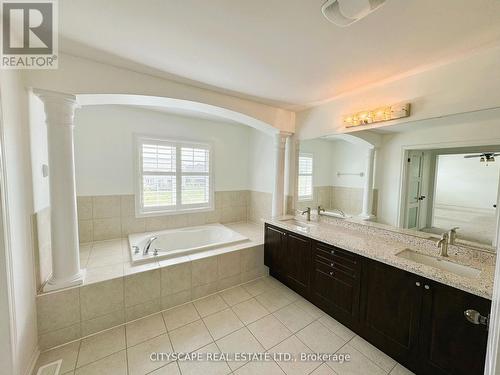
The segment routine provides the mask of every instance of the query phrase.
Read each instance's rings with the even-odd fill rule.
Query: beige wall
[[[35,300],[36,292],[32,231],[33,197],[31,173],[28,113],[28,97],[20,71],[0,71],[0,94],[2,102],[2,147],[4,167],[5,185],[1,187],[6,198],[5,212],[7,220],[5,224],[8,228],[6,241],[9,245],[6,249],[6,256],[9,279],[7,285],[10,289],[11,317],[0,315],[0,321],[9,323],[13,321],[12,332],[5,332],[1,324],[2,332],[0,352],[11,353],[11,357],[2,364],[2,371],[11,374],[26,374],[33,362],[37,353],[36,314]],[[4,347],[3,340],[12,335],[13,348]],[[10,358],[14,358],[13,368],[10,368]]]

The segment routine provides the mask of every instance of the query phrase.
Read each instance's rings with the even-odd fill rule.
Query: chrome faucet
[[[311,221],[311,208],[309,207],[307,207],[305,211],[300,211],[301,215],[306,215],[306,219],[307,221]]]
[[[152,244],[158,237],[157,236],[153,236],[149,238],[145,246],[144,247],[143,251],[143,255],[147,255]]]
[[[319,205],[317,208],[317,215],[320,216],[321,214],[321,212],[326,212],[326,210]]]
[[[451,231],[448,232],[449,236],[449,243],[450,245],[454,245],[456,241],[457,237],[457,231],[459,228],[460,227],[455,227],[449,230]]]
[[[449,236],[447,232],[443,233],[441,238],[436,244],[439,249],[440,247],[440,256],[444,257],[448,257],[448,244]]]

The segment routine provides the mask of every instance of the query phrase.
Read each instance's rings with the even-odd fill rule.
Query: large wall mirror
[[[460,142],[433,142],[425,143],[426,139],[419,131],[409,130],[395,133],[381,134],[379,145],[371,145],[366,142],[357,142],[345,137],[329,136],[301,141],[297,155],[297,171],[295,203],[296,210],[304,210],[309,206],[314,212],[320,207],[325,214],[359,222],[368,217],[371,225],[375,222],[398,231],[404,229],[406,233],[428,238],[439,238],[444,232],[456,231],[456,243],[492,251],[497,242],[495,229],[498,218],[497,206],[500,174],[500,142],[482,142],[464,140]],[[372,181],[368,200],[366,194],[367,180],[371,172]],[[370,159],[370,149],[374,155],[374,159]]]

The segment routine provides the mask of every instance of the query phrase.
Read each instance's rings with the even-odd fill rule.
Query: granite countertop
[[[416,241],[400,233],[385,233],[378,235],[366,227],[360,226],[337,225],[333,223],[315,222],[303,222],[308,225],[307,229],[298,225],[293,224],[292,216],[265,220],[265,222],[275,226],[340,248],[360,255],[398,268],[488,299],[492,298],[493,283],[495,270],[495,256],[491,254],[480,256],[470,256],[470,252],[465,255],[453,250],[449,251],[450,256],[446,260],[478,269],[481,273],[476,277],[464,277],[448,271],[436,268],[396,256],[396,255],[407,248],[423,254],[437,256],[437,249],[433,241],[421,242],[424,240]]]

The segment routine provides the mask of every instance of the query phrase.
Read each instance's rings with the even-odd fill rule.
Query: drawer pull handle
[[[329,276],[333,276],[334,273],[332,271],[328,273],[331,275]]]
[[[419,287],[421,286],[421,283],[417,281],[415,284],[418,288]]]
[[[332,250],[330,252],[332,255],[336,253],[334,252],[336,251]]]
[[[430,287],[429,285],[425,285],[424,287],[427,291],[428,289],[429,291]]]
[[[329,263],[331,264],[329,265],[333,267],[334,265],[334,263]]]

